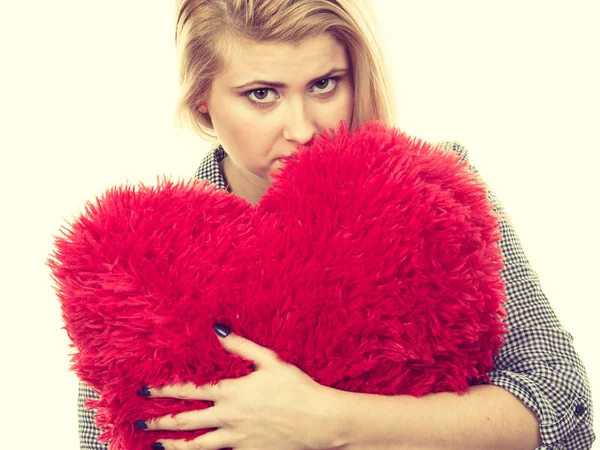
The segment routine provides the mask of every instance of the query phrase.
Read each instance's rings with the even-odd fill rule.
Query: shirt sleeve
[[[84,406],[84,402],[88,399],[98,400],[99,396],[87,385],[80,381],[78,395],[78,410],[79,432],[80,450],[108,450],[108,444],[102,444],[98,442],[98,437],[103,431],[94,424],[94,416],[95,410],[89,410]]]
[[[488,197],[499,217],[499,224],[502,236],[500,245],[504,261],[502,276],[506,286],[507,299],[505,304],[508,332],[499,354],[494,360],[495,368],[489,375],[491,383],[508,391],[518,398],[536,414],[539,420],[542,445],[536,450],[579,450],[591,448],[595,438],[593,430],[593,409],[589,384],[585,369],[573,346],[573,336],[563,327],[541,289],[539,277],[532,269],[524,253],[518,237],[499,200],[488,189]],[[468,153],[465,147],[457,142],[440,144],[440,147],[453,150],[461,156],[463,161],[468,161]],[[479,177],[478,171],[470,165],[470,169]]]

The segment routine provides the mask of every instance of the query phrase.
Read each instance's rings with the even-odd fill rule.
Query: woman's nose
[[[286,118],[283,130],[283,136],[286,140],[295,142],[297,144],[305,144],[311,140],[316,133],[316,127],[314,122],[303,103],[299,103],[299,104],[291,106]]]

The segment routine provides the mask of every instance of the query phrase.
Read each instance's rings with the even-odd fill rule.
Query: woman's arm
[[[487,450],[500,449],[535,449],[541,444],[537,417],[520,401],[504,389],[490,385],[481,385],[460,396],[454,393],[444,393],[430,394],[420,398],[409,396],[385,396],[337,391],[332,394],[338,420],[334,434],[334,447],[346,450],[362,450],[441,449],[450,450],[483,449]]]
[[[92,399],[97,400],[99,397],[91,388],[84,383],[80,381],[79,385],[78,402],[78,411],[79,431],[80,449],[85,450],[108,450],[108,444],[100,444],[98,441],[98,437],[102,432],[94,423],[94,411],[85,408],[84,403],[87,399]]]
[[[499,216],[502,235],[501,246],[505,265],[503,276],[507,291],[507,322],[509,330],[505,344],[495,361],[495,370],[489,374],[492,385],[475,386],[470,393],[460,397],[453,394],[434,394],[418,399],[407,397],[380,398],[375,396],[345,393],[337,398],[341,401],[338,430],[341,441],[348,449],[373,448],[462,448],[535,448],[536,444],[542,449],[589,449],[595,439],[592,427],[592,406],[589,385],[584,367],[573,347],[571,335],[563,328],[542,291],[537,274],[531,269],[517,236],[501,205],[493,194],[489,193],[490,200]],[[456,151],[466,162],[467,150],[458,143],[448,143],[441,146]]]
[[[590,388],[585,368],[573,346],[573,336],[563,327],[542,290],[538,274],[531,268],[515,230],[496,196],[488,190],[488,198],[500,217],[499,223],[502,236],[500,244],[505,266],[502,272],[503,279],[506,285],[507,297],[506,307],[509,332],[506,337],[506,342],[495,361],[495,368],[489,375],[492,384],[504,388],[518,398],[538,416],[542,441],[546,448],[585,449],[590,448],[595,438],[593,430],[593,412]],[[468,153],[464,146],[454,142],[446,145],[461,156],[464,161],[468,160]],[[471,165],[469,169],[479,176],[478,171]]]

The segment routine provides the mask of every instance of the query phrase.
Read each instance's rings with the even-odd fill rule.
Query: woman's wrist
[[[313,399],[312,407],[314,414],[308,433],[317,432],[319,435],[317,439],[313,439],[312,442],[321,442],[322,446],[314,450],[340,450],[346,448],[350,423],[349,416],[344,410],[348,407],[348,392],[343,391],[322,385],[319,385],[319,389]]]
[[[328,419],[324,427],[327,431],[329,437],[327,450],[341,450],[353,448],[361,448],[364,440],[370,441],[372,439],[363,435],[366,428],[370,429],[369,434],[373,434],[374,426],[378,421],[376,417],[380,414],[386,414],[385,410],[378,411],[377,409],[385,405],[386,396],[373,394],[354,393],[325,387],[326,391],[322,399],[326,402]],[[401,401],[399,396],[395,396],[395,403],[397,407]],[[363,443],[372,445],[372,448],[377,448],[376,442],[365,442]]]

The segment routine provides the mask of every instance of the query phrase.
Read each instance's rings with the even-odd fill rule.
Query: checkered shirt
[[[538,416],[543,445],[535,450],[581,450],[590,449],[595,438],[592,426],[593,412],[589,383],[583,364],[574,349],[572,335],[564,329],[541,289],[539,278],[530,266],[515,231],[506,215],[502,206],[492,193],[488,191],[488,197],[499,214],[502,238],[500,244],[505,265],[502,275],[507,291],[506,309],[509,332],[499,354],[495,359],[495,368],[489,375],[491,383],[507,390],[517,397]],[[98,399],[97,394],[86,385],[80,381],[78,401],[80,449],[105,450],[109,447],[96,441],[100,431],[94,424],[93,417],[94,411],[87,410],[83,405],[85,398]],[[228,189],[220,170],[218,163],[227,156],[222,147],[216,147],[203,159],[195,174],[195,178],[212,182],[219,189]],[[443,149],[455,151],[465,162],[468,158],[467,149],[457,142],[445,142],[438,145]],[[470,165],[471,170],[479,176],[476,169]]]

